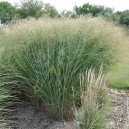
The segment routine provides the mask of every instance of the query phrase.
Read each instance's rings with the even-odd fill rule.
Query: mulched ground
[[[43,110],[38,108],[33,105],[31,104],[33,103],[22,102],[24,103],[20,103],[16,110],[10,115],[14,115],[13,116],[17,121],[18,122],[9,129],[75,129],[75,127],[73,128],[72,122],[65,123],[67,122],[63,121],[57,121],[53,118],[51,118],[51,116]]]
[[[74,122],[71,122],[67,123],[63,121],[58,121],[58,122],[51,118],[47,113],[42,110],[35,107],[30,103],[22,103],[19,107],[13,114],[15,117],[15,115],[18,116],[17,127],[13,127],[10,129],[75,129],[75,125]],[[111,90],[107,92],[111,101],[111,108],[109,114],[107,118],[107,128],[105,129],[129,129],[129,123],[128,125],[129,117],[128,112],[129,108],[128,105],[129,95],[124,92],[119,92]]]
[[[128,107],[129,95],[116,93],[109,93],[109,96],[112,103],[111,102],[111,107],[109,115],[107,119],[108,125],[107,129],[129,129],[128,122],[129,118],[128,120],[128,113],[129,109]]]

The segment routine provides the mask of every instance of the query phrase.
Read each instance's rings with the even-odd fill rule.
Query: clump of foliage
[[[30,17],[38,18],[43,16],[45,15],[51,17],[56,17],[58,16],[58,12],[57,11],[54,7],[47,3],[43,3],[42,1],[32,0],[28,0],[26,1],[21,1],[21,4],[19,5],[18,12],[21,18],[25,18]]]
[[[10,20],[16,19],[17,15],[16,12],[16,8],[14,6],[7,2],[0,2],[0,17],[1,23],[3,23],[7,21],[11,21]]]
[[[7,23],[7,22],[16,20],[20,19],[24,19],[29,17],[38,18],[44,16],[53,17],[51,18],[58,17],[58,12],[55,7],[54,7],[51,5],[47,3],[43,3],[42,1],[32,0],[24,0],[26,1],[21,1],[21,2],[16,4],[15,6],[8,2],[0,2],[0,19],[2,23]]]
[[[23,21],[14,25],[10,27],[3,28],[2,33],[3,33],[0,37],[1,50],[0,63],[3,68],[9,70],[6,74],[6,83],[12,85],[12,84],[19,90],[23,91],[38,105],[43,106],[47,110],[54,116],[58,118],[64,118],[71,117],[73,113],[72,109],[74,105],[79,98],[81,92],[79,87],[80,83],[79,77],[81,73],[87,70],[87,68],[94,68],[96,73],[100,72],[99,71],[100,65],[103,64],[104,72],[110,69],[111,65],[115,63],[119,56],[119,52],[120,52],[125,43],[125,38],[124,31],[119,27],[115,26],[115,25],[100,18],[87,18],[73,19],[69,19],[65,20],[61,19],[41,19],[37,20],[33,19]],[[74,91],[74,97],[72,96]]]
[[[129,23],[129,10],[124,10],[126,11],[120,12],[120,23],[123,24],[127,25],[128,27]]]
[[[74,9],[77,15],[84,15],[91,14],[91,15],[96,17],[97,16],[101,16],[99,15],[104,16],[109,16],[113,13],[113,9],[111,8],[106,7],[102,6],[98,5],[100,6],[96,5],[92,5],[88,3],[84,4],[83,5],[78,7],[79,6],[75,6]]]
[[[114,22],[118,23],[128,26],[129,24],[129,10],[120,11],[116,11],[115,13],[114,9],[107,7],[105,7],[101,5],[94,5],[87,3],[86,3],[81,6],[75,6],[74,9],[75,13],[76,11],[76,15],[80,16],[81,15],[89,15],[89,14],[93,16],[93,17],[102,16],[107,19],[112,21],[116,21]]]

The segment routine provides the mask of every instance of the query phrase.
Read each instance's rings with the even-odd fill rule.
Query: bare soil
[[[74,122],[56,121],[55,119],[51,118],[51,116],[43,110],[35,107],[35,106],[28,102],[29,103],[25,102],[21,104],[20,104],[16,110],[13,114],[15,116],[17,116],[17,127],[11,127],[11,129],[76,129],[75,124],[75,122]],[[111,101],[111,108],[109,114],[107,118],[107,128],[105,129],[129,129],[129,122],[128,105],[129,95],[125,94],[122,94],[114,92],[109,92],[108,94]]]
[[[128,113],[129,109],[128,107],[129,95],[123,94],[113,93],[109,93],[109,95],[111,102],[111,107],[109,115],[107,118],[107,122],[108,124],[107,129],[129,129],[128,122],[129,118],[128,120],[129,115]]]

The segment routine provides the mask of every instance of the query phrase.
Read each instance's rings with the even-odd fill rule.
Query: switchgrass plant
[[[95,71],[91,69],[90,69],[85,72],[87,73],[82,73],[80,77],[80,82],[81,94],[80,99],[81,97],[81,108],[75,110],[75,116],[77,125],[76,123],[76,129],[104,129],[106,126],[106,120],[107,114],[109,107],[109,102],[106,91],[104,90],[105,88],[105,77],[102,73],[102,70],[100,70],[100,72],[96,77]]]
[[[51,113],[54,117],[59,118],[65,118],[73,116],[72,109],[75,103],[79,98],[80,92],[80,81],[79,77],[80,73],[84,72],[88,68],[95,68],[95,72],[98,73],[101,64],[103,64],[104,71],[107,71],[111,65],[115,63],[119,56],[119,52],[123,51],[121,46],[126,43],[126,37],[123,30],[112,23],[106,21],[101,18],[87,18],[73,19],[51,19],[47,18],[36,20],[33,19],[29,20],[24,20],[14,25],[10,25],[2,30],[3,34],[0,37],[1,50],[0,63],[3,68],[6,72],[6,80],[1,83],[6,83],[14,86],[19,90],[24,91],[32,100],[35,104],[42,106]]]

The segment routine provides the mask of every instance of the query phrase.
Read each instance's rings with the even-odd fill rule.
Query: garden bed
[[[16,110],[13,114],[15,116],[17,116],[17,127],[11,129],[75,129],[75,123],[73,122],[68,122],[61,120],[62,121],[58,121],[51,117],[48,113],[43,110],[36,107],[29,102],[23,102],[18,106]],[[108,124],[107,129],[127,129],[129,128],[128,121],[128,104],[129,96],[128,94],[120,93],[109,92],[109,94],[108,94],[111,101],[111,107],[110,112],[107,118],[107,122]]]

